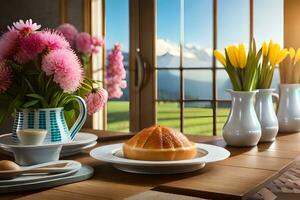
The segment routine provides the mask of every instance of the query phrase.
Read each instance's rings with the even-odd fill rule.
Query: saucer
[[[42,144],[42,146],[46,146],[47,147],[55,145],[62,144],[62,149],[60,155],[60,157],[64,157],[73,155],[77,154],[81,152],[85,149],[90,148],[96,145],[98,137],[95,135],[90,133],[80,132],[75,136],[74,140],[68,143],[58,143],[60,142]],[[6,134],[1,136],[0,137],[0,148],[4,149],[2,150],[4,151],[0,152],[6,154],[10,156],[12,151],[11,146],[18,148],[23,148],[21,147],[28,148],[35,148],[35,146],[30,145],[26,145],[26,146],[9,142],[9,141],[9,137],[13,134]],[[6,145],[1,145],[1,137],[5,137],[3,139],[9,143],[6,142]]]
[[[223,148],[212,145],[195,143],[198,151],[197,156],[193,159],[186,160],[166,161],[152,161],[136,160],[128,159],[124,158],[122,148],[122,143],[119,144],[107,145],[93,149],[90,153],[91,157],[104,162],[112,164],[116,168],[120,170],[133,173],[150,174],[171,174],[191,172],[200,169],[204,167],[206,163],[216,162],[227,158],[230,156],[230,152]]]

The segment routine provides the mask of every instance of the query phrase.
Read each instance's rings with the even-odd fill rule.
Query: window
[[[274,1],[270,0],[184,0],[157,0],[157,65],[156,69],[157,77],[157,123],[175,127],[188,134],[200,134],[215,135],[220,134],[229,113],[230,101],[230,97],[225,90],[231,88],[231,84],[227,74],[223,67],[220,63],[215,63],[212,53],[214,48],[223,49],[229,44],[243,42],[248,46],[251,37],[254,35],[260,45],[262,41],[272,38],[277,42],[282,43],[283,39],[282,35],[283,29],[283,0],[278,0]],[[279,81],[278,70],[274,76],[273,87],[276,87]],[[275,12],[278,19],[272,23],[272,17]]]
[[[115,42],[119,42],[123,45],[124,59],[128,72],[135,67],[128,68],[129,57],[132,41],[129,40],[130,31],[139,31],[146,32],[147,38],[155,37],[155,33],[149,34],[147,27],[151,26],[151,24],[140,26],[138,18],[153,23],[146,16],[140,17],[145,13],[156,14],[155,20],[156,32],[156,62],[154,70],[156,81],[151,87],[155,92],[155,98],[147,99],[148,103],[154,103],[156,107],[156,114],[150,114],[160,124],[176,128],[188,134],[198,134],[215,135],[220,134],[229,112],[230,98],[225,89],[230,89],[231,85],[227,74],[221,65],[213,58],[213,48],[224,49],[228,44],[244,42],[248,46],[251,37],[255,36],[258,46],[265,40],[272,39],[277,42],[283,44],[283,0],[155,0],[147,1],[109,0],[105,1],[106,54],[108,53]],[[109,130],[128,131],[133,118],[129,122],[130,116],[129,104],[133,105],[137,102],[129,102],[129,94],[136,93],[131,86],[130,93],[128,88],[120,100],[109,100],[105,114],[107,120],[104,127]],[[151,4],[152,1],[156,1],[156,12],[150,12],[145,4]],[[273,84],[274,88],[279,82],[278,70],[276,70]],[[139,37],[133,46],[146,39],[137,34]],[[133,16],[129,10],[131,5],[137,13]],[[141,107],[136,106],[134,111],[136,114]],[[141,121],[150,116],[139,116]],[[132,79],[127,72],[127,80]],[[138,9],[137,4],[144,4]],[[128,25],[132,22],[134,29]],[[155,44],[149,42],[146,46]],[[148,59],[153,57],[148,53]],[[147,91],[151,91],[147,85]],[[147,123],[151,121],[147,118]],[[140,102],[143,106],[144,101]]]
[[[129,84],[129,69],[128,65],[129,43],[129,0],[109,0],[105,2],[105,15],[106,29],[106,53],[109,54],[112,48],[115,43],[120,43],[121,45],[124,58],[124,62],[126,70],[127,83]],[[107,104],[107,124],[106,129],[110,130],[121,131],[129,131],[129,85],[123,92],[123,96],[119,99],[110,99]]]

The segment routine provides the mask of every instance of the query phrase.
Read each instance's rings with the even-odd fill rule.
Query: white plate
[[[90,148],[96,145],[97,143],[97,141],[95,141],[93,142],[88,144],[80,148],[76,149],[68,149],[66,150],[63,148],[60,155],[61,159],[63,157],[75,155],[79,153],[88,148]]]
[[[200,169],[204,167],[206,163],[214,162],[226,159],[230,156],[230,152],[223,148],[217,146],[205,144],[196,144],[198,152],[197,156],[193,159],[188,160],[168,161],[148,161],[127,159],[123,157],[122,147],[122,143],[118,144],[108,145],[93,149],[90,153],[91,156],[96,159],[104,162],[111,163],[115,167],[123,171],[135,173],[150,174],[167,174],[182,173],[194,171]]]
[[[37,174],[25,174],[12,179],[4,180],[0,180],[0,187],[3,186],[18,184],[28,183],[36,181],[49,180],[55,179],[57,178],[69,176],[77,172],[81,167],[81,163],[80,163],[76,161],[72,161],[72,166],[69,166],[73,169],[72,170],[60,173],[50,174],[41,174],[43,173]],[[62,160],[58,161],[53,163],[56,163],[65,162],[63,161],[65,160]]]
[[[63,149],[70,149],[79,147],[84,146],[87,144],[91,143],[95,141],[97,141],[98,137],[94,134],[82,132],[79,132],[75,137],[73,141],[69,143],[63,145]]]
[[[61,153],[63,154],[66,152],[72,151],[75,152],[75,151],[79,152],[83,149],[85,149],[93,146],[95,146],[90,144],[94,144],[98,143],[96,142],[98,138],[96,135],[89,133],[80,132],[75,136],[74,140],[69,143],[64,143],[62,149]],[[7,147],[28,148],[35,148],[38,146],[26,145],[22,145],[16,144],[12,142],[11,137],[12,133],[8,134],[5,134],[0,136],[0,147],[2,147],[2,149],[6,151],[10,151],[10,148]],[[55,143],[43,144],[39,146],[42,147],[47,147],[59,144],[61,143],[57,142]]]
[[[75,137],[74,140],[66,143],[67,142],[60,142],[44,143],[40,145],[27,145],[17,144],[12,141],[11,133],[7,134],[4,134],[0,136],[0,146],[4,146],[18,148],[29,148],[46,147],[61,144],[63,144],[63,149],[72,149],[81,148],[81,147],[93,142],[97,140],[99,138],[95,135],[90,133],[79,132]]]

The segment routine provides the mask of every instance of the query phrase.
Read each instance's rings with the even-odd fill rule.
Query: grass
[[[213,120],[212,116],[213,114],[211,108],[190,107],[186,107],[184,114],[184,133],[188,134],[207,135],[212,135],[213,131]],[[129,131],[129,103],[124,101],[110,101],[108,104],[108,130]],[[179,129],[180,127],[180,109],[178,103],[158,103],[157,108],[157,123],[163,125],[170,126]],[[222,128],[227,118],[229,110],[228,108],[217,108],[217,133],[219,136],[222,132]]]

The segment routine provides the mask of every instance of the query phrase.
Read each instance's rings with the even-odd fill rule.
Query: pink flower
[[[35,59],[37,55],[43,51],[45,47],[45,45],[43,41],[43,39],[40,32],[36,32],[29,35],[19,37],[19,50],[16,54],[15,56],[15,60],[22,64],[26,63]]]
[[[7,28],[11,31],[15,30],[19,31],[22,35],[27,35],[39,29],[40,27],[41,29],[41,25],[37,25],[37,24],[32,22],[32,19],[30,19],[24,22],[23,20],[19,20],[19,22],[14,22],[12,27],[7,26],[9,27]]]
[[[122,89],[126,88],[127,86],[126,80],[124,80],[126,77],[126,73],[123,62],[123,56],[121,50],[120,44],[116,44],[113,49],[111,53],[108,56],[108,61],[109,63],[107,67],[106,81],[106,86],[109,96],[109,98],[120,98],[123,94]]]
[[[2,62],[1,64],[0,62],[0,93],[2,93],[6,91],[10,86],[12,82],[12,72],[10,68]]]
[[[102,109],[103,109],[104,106],[108,99],[108,94],[106,90],[102,88],[100,88],[96,91],[93,91],[86,96],[87,110],[89,115],[91,115]]]
[[[62,33],[67,40],[71,45],[72,46],[76,45],[75,44],[75,40],[76,36],[78,33],[77,29],[72,25],[67,23],[60,25],[57,29],[58,31]]]
[[[0,41],[0,61],[7,58],[11,56],[15,53],[17,45],[17,40],[19,36],[19,33],[16,31],[8,31],[1,36]]]
[[[104,44],[104,40],[101,38],[100,38],[93,36],[92,38],[92,42],[94,46],[103,46]]]
[[[53,79],[64,91],[65,92],[73,92],[77,90],[80,86],[82,82],[83,78],[83,73],[81,64],[75,53],[68,49],[60,49],[56,50],[50,51],[50,53],[45,56],[42,61],[42,69],[48,76],[53,75]]]
[[[82,32],[78,34],[76,38],[76,48],[77,48],[79,52],[86,54],[92,54],[97,53],[99,52],[99,48],[104,45],[104,40],[101,39],[97,37],[91,37],[90,34],[89,34],[85,32]]]
[[[115,82],[111,80],[107,80],[109,81],[106,81],[106,85],[109,96],[109,98],[118,98],[122,97],[123,93],[119,84],[117,83],[119,82]]]
[[[91,53],[92,41],[91,36],[89,34],[85,32],[82,32],[78,34],[76,38],[76,46],[79,52],[86,53]]]
[[[48,49],[49,50],[63,49],[67,49],[70,48],[70,45],[68,41],[64,38],[62,34],[56,31],[50,30],[45,30],[41,32],[41,37],[43,42]]]

